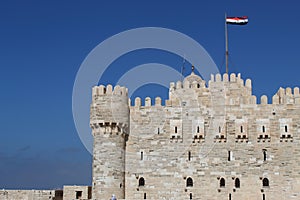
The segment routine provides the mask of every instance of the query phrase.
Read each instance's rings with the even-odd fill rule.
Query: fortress
[[[211,80],[207,83],[193,72],[181,82],[170,83],[169,96],[164,105],[159,97],[155,98],[154,102],[149,98],[145,99],[144,104],[139,97],[132,102],[128,98],[127,88],[118,86],[95,86],[92,90],[92,102],[90,108],[90,124],[94,138],[93,161],[93,173],[92,186],[65,186],[63,191],[35,192],[39,194],[44,193],[45,197],[34,196],[26,198],[17,196],[15,191],[0,191],[0,199],[80,199],[109,200],[114,193],[118,199],[132,200],[151,199],[156,200],[167,199],[181,200],[188,199],[211,200],[251,200],[300,199],[300,97],[299,88],[280,88],[269,104],[266,96],[260,97],[260,105],[252,92],[252,86],[250,78],[244,81],[239,74],[211,75]]]
[[[299,88],[280,88],[269,105],[267,96],[262,96],[258,105],[256,97],[252,95],[251,79],[244,81],[239,74],[212,75],[208,84],[193,72],[182,82],[170,83],[169,98],[163,107],[160,97],[156,97],[153,105],[151,98],[146,98],[143,106],[140,98],[136,98],[133,106],[127,96],[127,88],[118,86],[97,86],[93,88],[90,120],[94,141],[92,199],[109,199],[113,193],[120,199],[166,199],[239,200],[300,199],[300,99]]]

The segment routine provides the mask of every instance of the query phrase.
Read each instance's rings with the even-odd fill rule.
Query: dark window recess
[[[221,127],[219,125],[219,133],[221,133]]]
[[[236,178],[235,181],[235,188],[240,188],[240,182],[239,178]]]
[[[145,184],[145,180],[142,176],[139,180],[139,186],[144,186]]]
[[[141,160],[143,160],[143,152],[141,152]]]
[[[225,187],[225,180],[226,179],[222,178],[220,180],[220,187]]]
[[[267,159],[267,150],[265,149],[263,149],[263,158],[265,162]]]
[[[176,126],[174,131],[175,131],[176,134],[177,132],[177,128]]]
[[[266,178],[264,178],[262,182],[263,183],[263,187],[269,187],[269,180]]]
[[[144,199],[148,198],[147,197],[147,194],[145,192],[144,194]]]
[[[231,159],[231,151],[228,151],[228,161],[232,160]]]
[[[229,193],[229,200],[231,200],[231,193]]]
[[[188,159],[190,162],[191,158],[191,152],[189,150],[188,155]]]
[[[189,177],[186,182],[186,187],[193,187],[193,179]]]
[[[190,200],[192,200],[192,193],[190,193],[190,194],[189,197],[190,195]]]
[[[201,127],[197,126],[197,133],[200,133],[200,128]]]
[[[286,124],[285,127],[285,132],[288,132],[288,128]]]
[[[82,191],[76,191],[76,199],[80,199],[82,196]]]
[[[160,134],[160,128],[158,128],[157,134]]]
[[[262,126],[262,131],[264,134],[265,130],[265,126]]]
[[[266,200],[265,195],[266,194],[263,194],[263,198],[261,199]]]
[[[243,126],[240,127],[240,132],[243,133]]]

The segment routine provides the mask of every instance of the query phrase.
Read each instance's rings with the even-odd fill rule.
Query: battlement
[[[211,83],[217,82],[221,82],[228,83],[226,82],[233,83],[237,83],[242,86],[244,86],[249,89],[253,88],[252,87],[252,83],[251,79],[246,79],[245,85],[244,82],[245,81],[241,78],[241,74],[240,73],[236,74],[235,73],[231,73],[230,76],[226,73],[222,74],[224,75],[218,74],[215,75],[211,74],[211,78],[209,82],[209,85],[211,85]]]
[[[144,100],[144,107],[158,106],[162,106],[162,99],[160,97],[156,97],[155,100],[154,104],[152,104],[152,101],[150,97],[146,97]],[[142,101],[140,97],[136,97],[134,101],[134,103],[133,107],[141,107],[142,105]]]
[[[127,97],[128,95],[128,89],[126,87],[122,87],[118,85],[116,85],[113,89],[113,86],[109,84],[105,87],[104,85],[96,86],[95,85],[92,89],[92,95],[93,97],[97,96],[110,95],[116,95],[123,96]]]
[[[273,104],[300,104],[300,98],[299,87],[294,87],[292,92],[292,88],[288,87],[285,89],[280,87],[276,94],[273,96],[272,100]]]

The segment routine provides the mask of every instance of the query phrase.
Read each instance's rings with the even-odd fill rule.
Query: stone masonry
[[[151,199],[156,200],[160,199],[239,200],[300,199],[300,99],[299,88],[280,88],[270,104],[266,96],[261,96],[259,105],[256,98],[252,93],[252,86],[250,78],[244,81],[239,74],[212,75],[208,84],[193,72],[183,82],[171,83],[169,90],[169,98],[163,106],[159,97],[153,101],[147,97],[142,105],[140,97],[131,102],[128,98],[127,89],[119,86],[97,86],[93,88],[90,120],[94,141],[92,199],[107,200],[114,194],[120,199]]]

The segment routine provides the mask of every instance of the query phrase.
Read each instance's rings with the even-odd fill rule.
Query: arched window
[[[263,158],[265,162],[267,159],[267,150],[265,149],[263,149]]]
[[[186,187],[193,187],[193,179],[189,177],[186,182]]]
[[[262,181],[263,185],[263,187],[269,187],[269,180],[266,178],[265,177]]]
[[[139,180],[139,186],[144,186],[145,184],[145,180],[142,176]]]
[[[240,188],[240,182],[239,178],[236,178],[235,181],[235,186],[236,188]]]
[[[226,179],[222,178],[220,180],[220,187],[225,187],[225,180]]]

